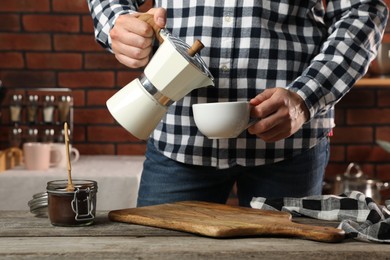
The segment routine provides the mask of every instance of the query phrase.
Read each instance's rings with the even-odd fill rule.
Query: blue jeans
[[[252,197],[278,198],[285,197],[301,197],[321,194],[324,172],[329,159],[329,140],[325,137],[318,145],[302,154],[286,160],[273,164],[251,167],[238,166],[227,169],[217,169],[213,167],[196,166],[181,163],[168,158],[160,153],[151,142],[148,142],[145,162],[140,184],[137,207],[187,200],[195,200],[222,203],[226,203],[234,184],[236,182],[239,205],[249,207]]]

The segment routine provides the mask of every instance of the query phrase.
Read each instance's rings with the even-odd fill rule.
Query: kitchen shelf
[[[63,125],[65,121],[69,124],[70,136],[72,139],[73,127],[73,99],[72,90],[68,88],[12,88],[5,93],[4,101],[0,105],[0,110],[4,115],[9,114],[0,126],[5,130],[8,128],[9,147],[21,147],[24,142],[40,141],[43,142],[63,142],[64,135],[63,132]],[[22,98],[15,103],[14,96],[19,96]],[[48,101],[44,98],[48,96],[54,98]],[[30,99],[31,96],[35,99]]]
[[[356,82],[355,87],[365,87],[363,88],[370,87],[381,87],[390,88],[390,76],[388,77],[376,77],[368,78],[370,77],[363,78]]]

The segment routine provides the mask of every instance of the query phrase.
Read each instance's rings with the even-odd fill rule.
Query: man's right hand
[[[136,13],[129,15],[127,14],[119,16],[114,26],[110,32],[110,36],[112,41],[112,49],[115,54],[116,59],[121,63],[131,68],[138,68],[146,66],[149,61],[152,50],[152,44],[154,37],[154,30],[149,24],[137,18],[141,13]],[[152,14],[155,22],[160,28],[164,28],[166,21],[166,10],[162,8],[152,8],[146,13]]]

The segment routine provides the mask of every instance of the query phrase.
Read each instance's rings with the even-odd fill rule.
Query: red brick
[[[21,27],[20,24],[20,19],[19,21],[20,16],[16,14],[0,14],[0,22],[1,20],[0,27],[0,31],[19,31]]]
[[[359,124],[362,125],[368,125],[389,124],[390,122],[390,109],[378,109],[375,108],[371,109],[352,109],[348,110],[347,115],[347,120],[348,124],[355,125]]]
[[[346,115],[346,109],[338,108],[337,104],[336,106],[335,113],[335,122],[336,126],[343,125],[345,125],[346,118],[345,113]]]
[[[117,90],[97,90],[95,91],[91,90],[87,92],[87,105],[92,106],[105,106],[106,102],[111,96],[115,94]]]
[[[390,141],[390,126],[385,126],[381,127],[376,127],[376,140],[381,140]]]
[[[382,90],[378,91],[378,105],[381,107],[390,107],[390,90],[389,90],[385,89],[387,90]]]
[[[78,16],[73,16],[51,15],[37,15],[24,15],[22,20],[23,22],[24,28],[26,31],[37,32],[80,32],[80,24]]]
[[[22,54],[17,52],[0,52],[0,68],[3,69],[10,69],[23,68],[24,66],[24,60]]]
[[[338,144],[345,143],[368,143],[372,142],[373,138],[373,129],[370,127],[337,127],[337,125],[333,131],[333,135],[331,138],[332,143]]]
[[[8,87],[30,88],[37,87],[56,87],[56,80],[55,73],[50,71],[6,71],[2,70],[4,71],[0,71],[0,78],[5,86]]]
[[[52,0],[52,3],[53,11],[57,12],[68,13],[89,13],[88,4],[87,6],[87,1],[83,0],[74,0],[70,1],[58,0]]]
[[[340,145],[335,145],[331,144],[330,149],[330,161],[334,162],[339,161],[344,161],[345,159],[345,147]]]
[[[26,56],[27,64],[28,68],[33,69],[65,69],[70,70],[81,69],[82,65],[82,55],[73,53],[27,53]]]
[[[366,107],[373,106],[375,103],[375,92],[371,90],[359,89],[353,89],[353,90],[343,97],[343,98],[337,105],[337,107],[345,107],[349,108],[354,107]]]
[[[123,128],[119,126],[90,126],[87,131],[88,139],[89,142],[107,142],[111,143],[116,142],[128,142],[139,141]]]
[[[114,120],[107,109],[90,109],[84,108],[82,109],[75,109],[74,118],[74,122],[77,124],[86,124],[90,125],[114,123]]]
[[[78,125],[79,124],[74,124],[73,136],[72,137],[73,145],[76,145],[77,143],[77,147],[80,143],[85,143],[86,141],[86,127]]]
[[[388,181],[390,181],[390,163],[386,163],[388,164],[382,164],[377,166],[377,178],[381,180]]]
[[[113,87],[115,79],[113,72],[62,72],[58,74],[59,82],[59,86],[72,88],[77,87]]]
[[[2,0],[1,3],[0,8],[0,12],[45,12],[50,10],[50,0],[16,0],[18,1],[12,0]]]
[[[86,91],[82,90],[73,89],[72,92],[74,107],[81,107],[85,106],[85,92]]]
[[[88,69],[128,69],[127,67],[123,65],[117,60],[113,54],[106,52],[108,53],[97,53],[99,54],[92,53],[94,54],[90,53],[85,54],[85,68]]]
[[[86,15],[82,16],[82,32],[89,33],[93,36],[94,29],[93,22],[91,15]]]
[[[124,72],[121,71],[117,73],[117,86],[122,87],[123,87],[133,80],[138,77],[142,74],[142,70],[134,69],[129,69],[128,71]]]
[[[82,155],[114,155],[115,153],[115,146],[112,144],[97,144],[85,142],[86,143],[80,144],[76,144],[76,146],[80,153],[82,157]]]
[[[390,154],[386,153],[383,149],[378,146],[359,146],[349,145],[347,151],[347,159],[348,161],[359,162],[385,162],[390,160]]]
[[[137,144],[133,143],[134,144],[118,144],[117,147],[117,154],[120,155],[144,155],[146,151],[146,144],[144,143]]]
[[[105,50],[94,40],[94,36],[92,34],[90,35],[79,35],[81,34],[73,35],[65,35],[61,34],[59,35],[54,35],[54,49],[57,51],[95,51],[93,52],[99,51],[104,52]]]
[[[0,33],[0,50],[51,50],[51,40],[49,35],[45,34],[26,34],[6,33]]]

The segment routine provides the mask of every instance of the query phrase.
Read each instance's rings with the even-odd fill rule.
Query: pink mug
[[[49,143],[29,142],[23,144],[24,164],[26,169],[29,170],[48,170],[50,166],[50,156],[51,146]]]

